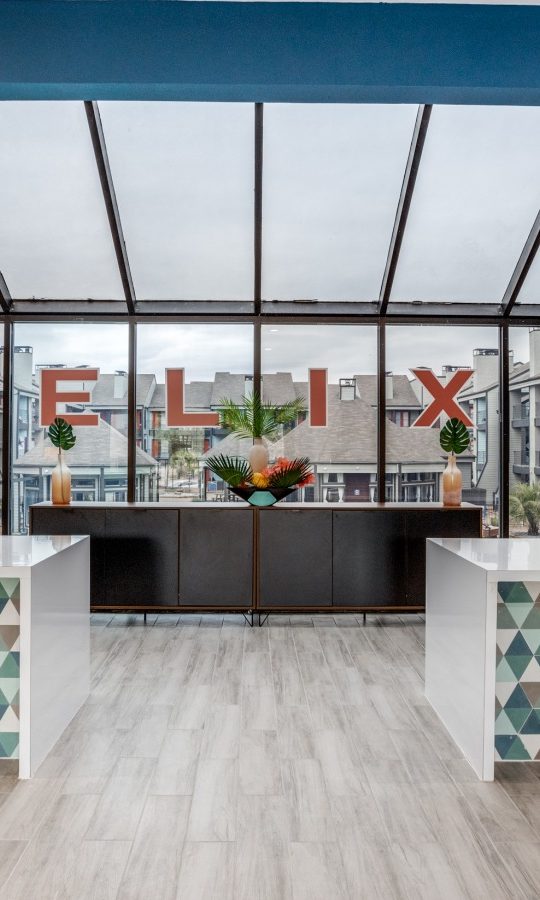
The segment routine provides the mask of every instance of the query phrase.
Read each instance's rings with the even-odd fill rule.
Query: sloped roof
[[[271,458],[281,455],[288,457],[307,456],[315,463],[377,464],[377,410],[364,400],[358,398],[353,401],[339,401],[339,386],[331,385],[328,392],[328,426],[324,428],[310,426],[306,420],[291,430],[275,443],[268,443]],[[439,446],[439,431],[435,429],[422,429],[402,427],[386,420],[387,463],[442,463],[446,456]],[[251,446],[251,441],[228,435],[225,439],[206,453],[203,458],[221,453],[246,456]]]
[[[277,372],[279,373],[263,374],[262,385],[263,402],[275,405],[283,405],[297,399],[297,394],[291,373],[283,372]]]
[[[66,459],[70,468],[83,467],[127,467],[127,440],[121,433],[100,418],[98,427],[84,427],[74,428],[77,439],[75,446],[68,452]],[[37,438],[34,447],[15,461],[15,466],[55,466],[57,458],[57,452],[44,431]],[[136,447],[136,465],[157,467],[156,462],[148,453]]]
[[[411,382],[407,376],[403,374],[401,375],[392,375],[393,397],[386,396],[386,408],[401,407],[418,409],[422,409],[422,405],[414,391]],[[376,407],[377,402],[377,375],[355,375],[356,381],[357,391],[361,400],[363,400]]]
[[[102,374],[94,386],[91,393],[91,403],[87,405],[91,408],[94,406],[108,408],[117,407],[127,407],[128,399],[128,379],[126,375],[124,378],[123,390],[120,397],[114,397],[115,378],[123,377],[112,374]],[[151,374],[141,374],[137,376],[137,383],[136,387],[137,395],[137,403],[147,405],[152,389],[152,385],[155,381],[155,376]]]

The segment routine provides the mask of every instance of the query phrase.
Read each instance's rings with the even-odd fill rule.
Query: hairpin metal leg
[[[250,610],[247,614],[243,612],[242,613],[243,617],[250,627],[254,627],[254,614],[253,610]]]
[[[364,611],[363,616],[363,624],[365,627],[366,623],[366,614]]]
[[[268,619],[270,614],[271,613],[268,613],[263,617],[261,622],[261,613],[258,614],[259,622],[259,627],[262,627]]]

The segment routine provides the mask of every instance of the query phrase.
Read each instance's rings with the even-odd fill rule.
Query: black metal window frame
[[[497,326],[499,333],[500,445],[499,450],[500,534],[507,537],[509,526],[509,436],[510,432],[508,327],[540,326],[540,306],[516,306],[522,286],[540,245],[540,210],[531,229],[501,301],[492,304],[434,303],[392,303],[391,293],[433,108],[429,105],[420,105],[414,128],[378,298],[372,302],[326,303],[266,302],[262,297],[263,164],[263,133],[264,103],[254,103],[253,182],[254,186],[253,229],[254,279],[252,304],[215,301],[180,301],[164,304],[137,300],[97,101],[85,101],[84,105],[116,258],[124,292],[124,301],[14,300],[0,270],[0,316],[4,329],[2,452],[2,533],[10,533],[11,485],[11,424],[13,357],[13,326],[19,322],[46,323],[59,322],[96,323],[127,322],[129,327],[128,410],[128,501],[135,501],[136,469],[136,345],[138,324],[154,322],[251,324],[253,328],[253,357],[254,389],[261,389],[261,327],[266,324],[300,325],[369,324],[377,326],[377,381],[378,403],[377,434],[377,478],[379,484],[385,484],[386,466],[386,325],[412,325]]]

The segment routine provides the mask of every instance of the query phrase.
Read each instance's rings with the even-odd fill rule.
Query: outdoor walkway
[[[410,898],[430,900],[537,899],[540,895],[540,766],[517,764],[499,766],[496,784],[479,783],[423,698],[423,623],[419,617],[404,619],[370,616],[364,628],[354,616],[272,617],[268,627],[250,629],[239,616],[171,616],[142,623],[142,617],[93,616],[93,688],[91,697],[33,781],[20,784],[7,775],[0,780],[0,897],[4,900],[200,900],[342,900]]]

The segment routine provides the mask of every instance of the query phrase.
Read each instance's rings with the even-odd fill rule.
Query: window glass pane
[[[510,537],[537,536],[540,528],[540,517],[537,513],[540,496],[540,330],[536,328],[516,328],[509,329],[510,369],[510,454],[509,479],[510,501]]]
[[[91,410],[99,415],[98,427],[75,426],[76,444],[65,456],[72,475],[72,497],[74,501],[127,501],[127,396],[128,326],[120,324],[62,324],[16,324],[14,337],[13,406],[12,424],[14,447],[12,490],[13,532],[28,533],[28,508],[33,503],[49,500],[51,496],[51,474],[57,459],[57,452],[46,435],[47,429],[40,427],[40,405],[39,386],[40,368],[53,367],[81,368],[81,384],[74,382],[69,385],[70,390],[87,389],[90,393],[90,401],[58,404],[58,416],[65,412],[79,413]],[[157,483],[155,462],[145,455],[137,461],[144,470],[144,478],[151,485]],[[84,380],[84,367],[100,369],[97,383]]]
[[[352,105],[267,105],[264,109],[263,250],[263,295],[265,299],[290,300],[301,299],[374,301],[378,299],[417,110],[414,106]]]
[[[377,400],[376,377],[376,329],[371,326],[269,326],[262,327],[262,353],[263,397],[269,402],[281,404],[297,397],[304,397],[306,410],[269,446],[271,458],[308,456],[313,466],[315,483],[290,496],[291,501],[350,502],[369,502],[377,498]],[[307,407],[310,394],[308,382],[310,369],[328,369],[327,422],[325,427],[311,426]]]
[[[248,300],[253,298],[254,105],[229,103],[103,102],[100,107],[110,161],[136,292],[139,299]]]
[[[141,483],[137,466],[137,500],[157,499],[162,502],[183,500],[220,500],[224,497],[223,485],[216,482],[204,465],[205,455],[220,445],[227,434],[220,428],[202,425],[188,425],[168,427],[166,419],[165,369],[184,369],[185,391],[185,412],[199,414],[218,413],[223,398],[230,398],[239,403],[244,395],[251,392],[253,383],[253,328],[249,325],[191,325],[187,324],[145,325],[137,328],[137,451],[152,459],[158,467],[159,483],[157,495],[151,498],[145,496],[146,483]]]
[[[436,106],[432,114],[401,251],[392,294],[392,300],[411,301],[500,302],[540,206],[540,183],[538,179],[538,158],[540,151],[540,110],[535,108],[495,107]]]
[[[411,502],[442,502],[442,474],[447,462],[447,454],[440,448],[440,428],[449,417],[445,412],[429,427],[417,427],[413,424],[431,404],[432,395],[420,376],[416,377],[411,369],[430,369],[441,384],[448,385],[458,369],[471,369],[471,376],[456,393],[455,400],[472,422],[470,448],[456,458],[463,477],[463,500],[484,507],[484,536],[495,536],[498,532],[499,488],[499,449],[498,332],[494,327],[416,326],[389,326],[386,331],[386,400],[387,404],[386,443],[387,500]]]
[[[515,305],[512,313],[519,314],[519,304],[540,304],[540,254],[537,253],[534,259],[520,291]]]
[[[0,266],[13,298],[116,299],[124,297],[84,108],[81,102],[0,102],[0,129],[4,139],[0,144],[0,191],[2,198],[2,212],[0,218]]]

